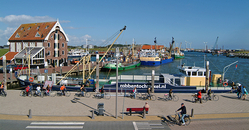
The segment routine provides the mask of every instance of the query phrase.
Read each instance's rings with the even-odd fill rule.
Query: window
[[[62,55],[64,55],[64,51],[62,51]]]
[[[62,47],[64,47],[64,43],[62,43]]]
[[[204,76],[201,74],[203,74],[202,70],[201,72],[198,72],[198,76]]]
[[[46,26],[45,29],[46,29],[50,26]]]
[[[15,37],[18,38],[20,38],[20,35],[17,33]]]
[[[40,34],[37,32],[35,36],[36,37],[40,37]]]
[[[20,29],[23,30],[25,28],[23,27]]]
[[[49,52],[48,50],[47,55],[50,55],[50,51]]]
[[[48,43],[48,47],[50,47],[50,43]]]
[[[189,72],[188,70],[187,74],[188,72],[188,76],[191,76],[191,71]]]
[[[37,31],[40,27],[39,25],[37,28]]]
[[[53,38],[52,34],[51,37],[52,38]]]
[[[192,76],[197,76],[197,72],[192,72]]]
[[[35,47],[35,42],[31,42],[30,45],[30,47]]]
[[[30,30],[32,28],[30,27],[27,29]]]

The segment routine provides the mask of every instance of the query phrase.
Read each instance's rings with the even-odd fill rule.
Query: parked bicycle
[[[154,101],[158,98],[154,95],[150,94],[150,95],[147,93],[143,94],[141,96],[142,101],[143,100],[150,100]]]
[[[219,96],[214,94],[213,92],[210,96],[206,95],[208,94],[204,95],[204,97],[206,100],[207,101],[218,101],[219,100]]]
[[[192,94],[192,102],[194,103],[198,102],[197,94],[196,92],[193,96]],[[207,102],[206,97],[204,96],[201,98],[202,102],[203,103]]]
[[[73,96],[78,97],[83,97],[89,98],[91,95],[92,94],[86,91],[84,93],[84,97],[82,94],[80,90],[79,92],[75,93],[75,95]]]
[[[97,93],[93,95],[93,98],[102,99],[100,98],[109,99],[111,98],[111,95],[110,94],[105,92],[106,93],[100,94],[102,93]]]
[[[139,99],[141,97],[141,93],[136,92],[136,99]],[[134,93],[132,91],[130,94],[130,98],[134,98]]]
[[[5,97],[7,96],[7,93],[6,92],[2,90],[0,93],[0,96]]]
[[[43,91],[41,92],[43,97],[47,96],[54,97],[58,94],[57,93],[56,91]]]
[[[28,96],[31,97],[32,95],[32,91],[27,92],[26,90],[22,90],[20,93],[20,96],[24,97]]]
[[[179,99],[179,98],[176,94],[175,96],[173,92],[172,95],[172,97],[169,96],[169,94],[164,94],[164,97],[163,97],[165,101],[173,101],[177,102]]]
[[[38,92],[39,91],[36,91],[32,92],[33,96],[35,97],[40,96],[38,97],[43,97],[42,91]]]

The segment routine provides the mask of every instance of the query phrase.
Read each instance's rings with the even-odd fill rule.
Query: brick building
[[[20,25],[18,29],[12,34],[8,41],[9,47],[9,53],[14,52],[19,52],[14,56],[14,60],[15,64],[27,64],[27,58],[30,53],[30,62],[31,66],[44,66],[46,61],[48,65],[57,66],[58,66],[63,63],[64,65],[67,64],[67,44],[69,40],[61,26],[59,22],[60,21],[55,21],[51,22],[35,23],[24,24]]]

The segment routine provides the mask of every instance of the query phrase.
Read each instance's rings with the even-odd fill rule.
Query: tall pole
[[[96,87],[95,92],[98,92],[99,90],[99,54],[97,54],[96,57],[96,67],[97,65],[96,72]]]
[[[83,67],[83,72],[82,70],[83,76],[83,85],[85,82],[85,61],[86,57],[84,55],[83,60],[83,65],[82,63]]]
[[[154,78],[155,72],[156,71],[152,70],[152,76],[151,78],[152,80],[151,84],[152,90],[151,90],[153,94],[154,92]]]
[[[117,110],[118,98],[118,66],[119,62],[118,64],[119,53],[119,49],[117,46],[116,51],[116,105],[115,110],[116,120],[118,118],[117,114]]]
[[[209,82],[209,61],[206,61],[206,77],[205,90],[208,90]]]
[[[7,90],[7,77],[6,70],[7,72],[6,67],[6,56],[3,56],[3,66],[4,78],[4,82],[5,90]]]

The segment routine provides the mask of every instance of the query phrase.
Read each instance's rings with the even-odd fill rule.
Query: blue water
[[[238,83],[237,82],[242,84],[242,86],[246,86],[247,90],[249,90],[249,67],[246,65],[249,65],[249,59],[239,58],[238,57],[232,58],[227,57],[222,55],[218,56],[217,55],[213,56],[212,54],[199,52],[185,52],[185,58],[183,59],[175,60],[171,63],[165,64],[163,64],[159,66],[141,66],[135,69],[127,70],[123,71],[119,71],[119,75],[134,75],[147,74],[151,75],[152,70],[155,70],[155,74],[164,73],[178,74],[179,70],[177,68],[178,65],[185,63],[185,65],[189,66],[193,66],[194,65],[200,67],[204,67],[204,54],[205,56],[206,54],[205,59],[209,61],[209,68],[212,72],[212,74],[222,74],[223,70],[224,67],[236,61],[238,61],[238,63],[231,65],[225,74],[225,79],[227,79],[231,80],[236,83]],[[116,71],[106,72],[102,72],[101,70],[100,74],[100,78],[105,78],[112,76],[116,76]],[[95,78],[95,72],[91,77]],[[237,64],[237,70],[236,68],[235,70],[236,66]]]

